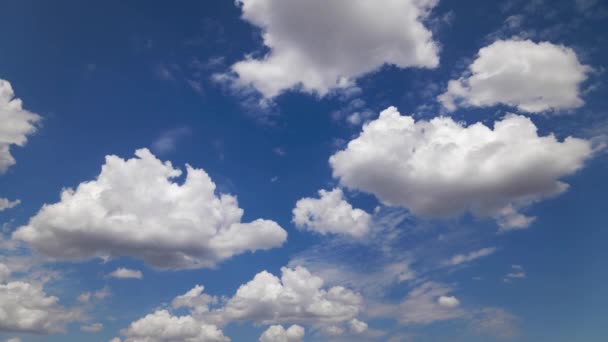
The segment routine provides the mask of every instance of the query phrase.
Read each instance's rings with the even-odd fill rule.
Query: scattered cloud
[[[109,274],[110,277],[122,279],[142,279],[143,275],[141,271],[121,267],[115,270]]]
[[[453,256],[446,264],[454,266],[464,263],[467,263],[480,258],[488,256],[492,254],[497,250],[493,247],[489,247],[487,248],[483,248],[479,250],[471,252],[467,254],[458,254]]]
[[[447,91],[437,98],[449,112],[461,107],[486,107],[502,104],[516,108],[521,111],[535,113],[581,107],[584,103],[580,96],[580,86],[592,69],[580,63],[575,52],[571,48],[546,42],[535,43],[529,40],[499,40],[479,50],[477,57],[469,67],[468,71],[459,79],[449,81]],[[554,70],[561,70],[557,74]]]
[[[177,143],[179,140],[191,134],[191,130],[190,127],[183,126],[177,128],[171,129],[162,133],[158,139],[153,142],[151,147],[154,152],[160,155],[163,155],[173,151],[176,149]]]
[[[508,283],[516,279],[523,279],[527,277],[527,275],[524,269],[521,265],[512,265],[511,268],[511,272],[507,273],[505,277],[503,279],[504,282]]]
[[[296,205],[292,212],[294,216],[292,220],[299,228],[317,232],[324,235],[329,233],[348,235],[359,239],[368,233],[370,220],[371,216],[366,212],[360,209],[356,209],[344,199],[343,191],[338,187],[330,191],[319,190],[319,198],[303,198],[297,201]]]
[[[555,196],[567,190],[568,185],[559,179],[580,170],[593,153],[590,141],[569,137],[560,142],[554,135],[539,136],[535,124],[526,117],[510,114],[494,124],[494,130],[479,122],[468,126],[447,117],[438,117],[428,121],[417,121],[409,116],[402,116],[393,106],[380,113],[379,118],[364,126],[360,135],[348,143],[347,147],[331,156],[330,161],[334,176],[342,186],[374,194],[385,204],[407,208],[414,214],[429,217],[453,217],[468,211],[479,217],[493,217],[499,219],[502,231],[520,227],[521,219],[508,219],[514,215],[520,215],[516,210],[547,197]]]
[[[490,336],[495,338],[508,339],[512,339],[520,335],[520,318],[503,309],[499,308],[488,307],[480,310],[475,314],[469,324],[470,329],[475,333],[479,335]]]
[[[60,202],[46,205],[24,226],[17,229],[12,238],[25,241],[44,254],[58,259],[71,260],[84,260],[95,257],[104,258],[126,256],[140,258],[150,265],[160,268],[191,268],[212,267],[221,261],[243,252],[267,249],[279,246],[286,240],[287,234],[275,221],[259,219],[249,223],[240,223],[244,211],[238,207],[236,197],[225,194],[216,195],[216,186],[203,169],[196,169],[188,165],[185,180],[181,185],[171,180],[182,175],[182,171],[174,168],[170,162],[162,162],[146,149],[135,151],[136,158],[124,160],[116,156],[108,156],[99,176],[94,180],[82,183],[75,189],[66,189],[62,193]]]
[[[5,198],[0,198],[0,212],[5,210],[13,208],[21,203],[21,201],[20,200],[16,200],[12,201]]]
[[[80,330],[84,332],[95,333],[99,332],[103,330],[103,324],[101,323],[91,323],[93,324],[85,325],[81,326]]]
[[[365,0],[327,2],[322,0],[307,1],[259,0],[238,0],[244,20],[261,29],[264,43],[270,52],[259,59],[251,55],[230,67],[235,76],[234,81],[238,86],[252,86],[267,98],[272,98],[289,89],[296,88],[306,92],[324,95],[334,89],[350,86],[356,78],[380,68],[387,63],[401,68],[412,67],[435,68],[439,63],[437,43],[433,42],[432,33],[422,24],[436,4],[437,0],[409,0],[383,1],[372,6]]]

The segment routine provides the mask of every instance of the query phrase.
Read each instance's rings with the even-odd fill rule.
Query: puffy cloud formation
[[[432,34],[422,23],[438,0],[384,0],[371,2],[367,0],[337,0],[333,1],[319,0],[236,0],[242,10],[242,18],[261,29],[265,46],[269,48],[269,53],[259,59],[250,56],[231,67],[236,76],[237,85],[255,87],[265,98],[271,98],[290,88],[299,87],[304,91],[324,95],[332,89],[350,85],[354,79],[388,64],[403,68],[408,67],[436,67],[439,62],[437,45],[432,38]]]
[[[5,209],[10,209],[20,204],[21,203],[20,200],[16,200],[12,201],[5,198],[0,198],[0,211],[7,210]]]
[[[216,186],[204,170],[186,166],[187,174],[182,185],[171,180],[182,175],[181,170],[173,168],[170,162],[162,162],[146,149],[135,151],[136,158],[124,160],[116,156],[108,156],[97,179],[82,183],[75,189],[63,190],[60,202],[43,206],[27,225],[19,228],[12,237],[27,242],[43,253],[54,258],[69,260],[80,260],[96,257],[113,257],[128,256],[140,258],[150,265],[161,268],[190,268],[211,267],[223,260],[241,253],[280,246],[286,239],[287,233],[274,221],[259,219],[249,223],[241,223],[243,211],[238,205],[236,197],[225,194],[215,195]]]
[[[306,323],[319,326],[346,323],[356,317],[362,307],[362,299],[360,295],[341,286],[335,286],[328,289],[323,288],[323,279],[312,274],[304,267],[289,268],[285,267],[281,269],[282,274],[280,279],[270,273],[263,271],[257,274],[254,279],[245,284],[240,286],[234,296],[229,299],[225,306],[221,311],[221,315],[224,321],[248,320],[263,324],[288,323]]]
[[[551,110],[556,110],[581,107],[584,103],[579,94],[579,86],[586,78],[591,68],[580,63],[575,52],[570,48],[545,42],[535,43],[529,40],[499,40],[479,50],[478,56],[469,67],[469,71],[459,79],[449,81],[446,92],[437,98],[447,110],[452,111],[459,106],[485,107],[500,104],[511,106],[523,111],[535,113]]]
[[[330,157],[334,177],[339,179],[341,185],[373,194],[386,204],[405,207],[415,214],[432,217],[450,217],[468,211],[480,217],[492,216],[498,219],[502,229],[523,228],[532,220],[520,214],[515,210],[536,201],[564,192],[569,186],[559,178],[575,173],[593,153],[590,141],[569,137],[560,142],[554,135],[539,136],[535,125],[528,118],[511,114],[494,123],[493,129],[479,122],[468,126],[447,117],[438,117],[428,121],[415,121],[412,117],[400,115],[396,108],[390,107],[382,112],[377,119],[364,126],[362,133],[348,144],[346,148]]]
[[[203,293],[205,287],[201,285],[196,285],[195,287],[186,293],[175,298],[172,302],[172,307],[176,309],[181,308],[189,308],[193,313],[197,314],[201,314],[209,312],[209,305],[217,302],[217,298]]]
[[[260,342],[300,342],[304,337],[305,333],[305,329],[298,325],[293,325],[286,329],[280,325],[271,325],[267,330],[263,332],[259,339]]]
[[[493,247],[489,247],[487,248],[483,248],[479,250],[471,252],[467,254],[458,254],[453,256],[446,264],[453,265],[457,265],[475,260],[493,254],[497,249]]]
[[[398,306],[396,314],[399,320],[404,324],[426,324],[463,317],[466,313],[459,309],[460,301],[455,297],[446,295],[452,290],[444,285],[432,282],[426,282],[411,291],[404,300]]]
[[[53,296],[48,296],[44,291],[42,285],[29,283],[22,281],[7,281],[11,271],[5,265],[0,263],[0,332],[19,332],[41,334],[46,334],[59,332],[63,331],[66,324],[79,319],[80,313],[75,310],[69,310],[61,306],[57,297]]]
[[[41,119],[39,115],[23,109],[21,100],[15,97],[14,91],[11,85],[8,81],[0,79],[0,121],[3,125],[0,125],[0,174],[6,172],[9,167],[15,164],[15,160],[10,151],[10,145],[24,146],[27,142],[27,136],[33,134],[36,130],[36,123]]]
[[[173,342],[177,341],[192,342],[226,342],[231,340],[225,336],[217,326],[210,324],[205,324],[191,316],[173,316],[166,310],[159,310],[130,324],[128,328],[120,332],[127,337],[123,342]]]
[[[357,238],[361,238],[368,233],[371,216],[366,212],[360,209],[355,209],[345,200],[341,189],[337,188],[330,191],[319,190],[320,199],[312,198],[303,198],[297,201],[296,206],[293,210],[293,221],[298,227],[324,234],[328,233],[349,235]]]
[[[130,279],[128,278],[137,279],[142,279],[143,275],[141,271],[124,268],[121,267],[110,273],[110,276],[114,278],[125,279]]]

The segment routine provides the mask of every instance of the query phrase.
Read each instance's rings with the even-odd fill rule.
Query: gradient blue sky
[[[237,289],[265,270],[280,277],[282,267],[303,266],[326,281],[323,287],[344,286],[364,298],[356,316],[369,325],[365,332],[329,336],[321,319],[276,321],[286,327],[297,323],[306,329],[305,341],[502,341],[602,342],[607,337],[608,297],[607,200],[607,160],[603,145],[608,135],[606,72],[608,4],[600,0],[520,1],[439,1],[420,22],[431,33],[439,61],[436,67],[385,65],[351,78],[348,89],[333,89],[327,94],[289,86],[270,99],[253,86],[240,84],[230,67],[248,56],[259,59],[273,52],[261,39],[263,29],[242,18],[242,7],[233,1],[7,1],[0,2],[0,79],[8,81],[25,109],[41,117],[24,146],[9,145],[16,163],[0,176],[0,197],[21,202],[0,212],[3,236],[0,260],[12,269],[7,283],[21,281],[43,286],[46,295],[58,296],[61,310],[79,313],[66,321],[64,332],[26,331],[0,326],[0,340],[18,337],[22,341],[108,341],[115,336],[127,341],[173,341],[169,339],[130,340],[126,329],[133,322],[162,307],[177,315],[191,315],[188,310],[171,308],[171,300],[201,283],[208,295],[232,297]],[[530,119],[542,137],[554,132],[559,142],[570,135],[582,139],[593,148],[576,171],[559,173],[556,178],[570,185],[567,191],[555,196],[533,198],[532,203],[518,204],[525,215],[536,218],[524,229],[501,231],[495,215],[476,215],[468,210],[445,217],[422,214],[408,205],[389,203],[365,186],[345,186],[328,160],[360,135],[365,121],[373,121],[390,105],[420,121],[444,115],[465,126],[480,122],[490,127],[511,112]],[[105,259],[84,257],[69,261],[57,260],[33,244],[11,238],[12,232],[25,225],[46,205],[59,202],[61,190],[97,178],[107,154],[130,160],[139,148],[148,148],[156,157],[184,171],[186,163],[209,174],[218,192],[236,195],[245,223],[260,218],[276,221],[287,233],[287,242],[269,249],[235,254],[210,268],[160,270],[134,253]],[[462,77],[481,49],[500,41],[547,43],[571,50],[580,64],[590,68],[574,90],[584,103],[534,112],[502,102],[481,106],[464,104],[447,111],[437,97],[445,92],[449,81]],[[361,241],[344,234],[324,234],[296,227],[292,213],[298,199],[319,197],[317,190],[343,188],[343,199],[369,214],[368,233]],[[424,305],[398,306],[419,287],[432,282],[450,289],[429,299],[437,306],[439,296],[458,298],[458,304],[447,319]],[[256,341],[271,323],[253,316],[216,323],[232,341]],[[143,279],[117,279],[108,275],[121,266],[143,272]],[[396,281],[388,266],[398,263],[411,271],[407,279]],[[293,23],[294,30],[314,24],[318,18],[302,11],[302,22]],[[77,297],[103,289],[109,294],[83,304]],[[399,321],[401,315],[426,315],[434,317],[426,322]],[[96,323],[104,325],[99,332],[81,332],[81,327]],[[0,311],[16,309],[4,303],[10,291],[0,296]],[[417,198],[438,196],[435,189],[413,194]],[[356,111],[366,118],[354,124],[346,119]],[[523,173],[544,175],[551,172],[531,168]],[[451,263],[458,254],[469,260]],[[505,63],[520,57],[504,55]],[[290,65],[294,74],[304,66]],[[225,305],[221,298],[213,307]],[[364,21],[356,30],[366,30]],[[40,232],[50,227],[40,223]],[[567,73],[558,67],[553,73]],[[182,185],[183,175],[174,181]]]

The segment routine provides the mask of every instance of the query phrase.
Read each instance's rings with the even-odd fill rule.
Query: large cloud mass
[[[10,151],[10,145],[24,146],[27,142],[27,136],[35,132],[36,128],[35,124],[40,120],[40,116],[36,114],[23,109],[21,100],[16,98],[12,86],[8,81],[0,79],[0,174],[5,172],[11,166],[15,164],[15,160]]]
[[[328,233],[349,235],[358,238],[365,236],[368,233],[371,216],[363,210],[354,208],[345,200],[341,189],[337,188],[330,191],[320,190],[319,193],[320,199],[312,198],[303,198],[297,201],[296,206],[293,210],[293,221],[298,227],[324,234]]]
[[[520,214],[515,209],[548,196],[556,195],[566,190],[568,185],[558,179],[578,171],[592,154],[592,149],[588,141],[570,137],[560,142],[553,135],[539,136],[535,125],[526,117],[514,115],[508,115],[500,121],[495,122],[493,129],[480,123],[466,126],[446,117],[435,118],[430,121],[415,121],[412,117],[400,115],[396,108],[390,107],[381,113],[378,119],[365,126],[360,136],[351,141],[345,149],[334,154],[330,159],[334,177],[338,178],[342,185],[374,194],[384,203],[404,207],[419,215],[434,217],[454,216],[469,211],[480,217],[493,216],[497,218],[503,229],[524,228],[532,220]]]
[[[590,68],[580,63],[575,52],[570,48],[545,42],[537,43],[531,41],[501,40],[479,50],[478,56],[469,67],[469,71],[460,78],[449,82],[447,91],[437,99],[451,112],[459,106],[485,107],[500,104],[511,106],[527,112],[539,112],[580,107],[584,102],[580,97],[579,86],[586,78]]]
[[[305,333],[305,329],[298,325],[293,325],[286,329],[280,325],[271,325],[267,330],[263,332],[259,339],[260,342],[300,342],[304,337]]]
[[[438,0],[385,0],[379,1],[357,0],[307,0],[236,0],[241,5],[243,19],[260,28],[269,53],[260,59],[250,57],[233,65],[232,69],[237,75],[237,84],[244,86],[252,85],[266,97],[271,98],[290,88],[301,86],[302,90],[323,95],[332,89],[350,84],[353,79],[377,69],[386,63],[402,67],[436,67],[438,63],[438,48],[429,30],[423,25],[422,21]]]
[[[182,185],[171,180],[182,174],[168,162],[163,163],[146,149],[136,150],[136,158],[124,160],[116,156],[108,156],[97,179],[82,183],[75,189],[64,190],[58,203],[46,205],[29,221],[28,225],[21,227],[14,233],[13,238],[24,240],[45,254],[59,259],[80,260],[98,256],[103,257],[131,256],[143,259],[148,264],[162,268],[184,268],[211,267],[222,260],[241,253],[280,246],[286,239],[287,233],[274,221],[259,219],[249,223],[241,223],[242,212],[234,196],[223,194],[216,195],[216,187],[205,171],[187,165],[187,174]]]

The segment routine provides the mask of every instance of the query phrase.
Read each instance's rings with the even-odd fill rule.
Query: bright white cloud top
[[[580,63],[575,52],[570,48],[545,42],[535,43],[529,40],[499,40],[479,50],[477,57],[469,67],[468,71],[459,79],[449,81],[447,91],[437,98],[447,110],[452,111],[459,107],[485,107],[502,104],[514,107],[521,111],[536,113],[552,110],[559,110],[581,107],[584,103],[580,96],[580,85],[586,78],[591,68]]]
[[[143,275],[141,271],[121,267],[110,273],[110,276],[114,278],[125,279],[142,279]]]
[[[127,337],[123,342],[172,342],[176,341],[193,342],[230,342],[229,338],[225,336],[217,326],[203,323],[196,319],[190,316],[173,316],[166,310],[159,310],[132,323],[127,329],[124,329],[120,332]]]
[[[415,121],[412,117],[400,115],[396,108],[390,107],[381,113],[378,119],[366,125],[360,135],[348,143],[347,147],[330,157],[333,175],[344,186],[374,194],[385,204],[406,207],[415,214],[430,217],[452,217],[468,211],[480,217],[496,217],[502,229],[524,228],[532,221],[515,210],[547,197],[554,196],[565,191],[569,186],[559,179],[572,174],[584,167],[584,163],[593,153],[590,142],[572,137],[559,141],[553,135],[539,136],[535,126],[529,118],[510,114],[495,123],[493,129],[480,123],[467,126],[446,117],[438,117],[428,121]]]
[[[329,233],[336,234],[343,234],[358,238],[365,236],[369,231],[369,227],[371,216],[366,212],[360,209],[356,209],[344,199],[343,190],[336,188],[330,191],[319,190],[319,198],[303,198],[297,201],[296,206],[293,210],[293,221],[299,228],[317,232],[324,235]]]
[[[294,0],[236,0],[242,10],[242,18],[261,29],[265,46],[271,51],[261,58],[250,56],[232,66],[232,70],[236,75],[237,86],[254,86],[265,98],[272,98],[291,88],[299,88],[303,91],[324,95],[333,89],[351,84],[354,79],[388,64],[402,68],[409,67],[434,68],[439,62],[437,44],[433,41],[432,34],[422,23],[438,0],[383,0],[379,1],[357,0],[339,0],[335,1],[315,0],[304,1]]]
[[[191,268],[212,267],[223,260],[248,251],[262,250],[280,246],[286,239],[287,233],[274,221],[260,219],[247,223],[240,222],[244,211],[238,205],[236,197],[225,194],[216,194],[216,186],[204,170],[186,166],[187,172],[183,185],[172,180],[182,175],[182,171],[174,168],[170,162],[162,162],[146,149],[135,151],[136,158],[124,160],[116,156],[108,156],[97,179],[82,183],[75,189],[63,190],[60,202],[43,206],[27,225],[21,227],[13,234],[13,238],[26,241],[42,253],[55,258],[69,260],[83,260],[95,257],[112,257],[129,256],[143,259],[147,264],[160,268]]]
[[[301,342],[304,337],[305,333],[305,329],[298,325],[293,325],[286,329],[280,325],[272,325],[266,330],[262,333],[259,339],[260,342]]]
[[[9,81],[0,79],[0,122],[2,123],[0,126],[0,174],[6,172],[10,166],[14,165],[16,162],[10,151],[11,145],[24,146],[27,142],[27,136],[33,134],[36,130],[36,123],[40,121],[40,116],[24,109],[21,99],[15,97],[14,91]]]

